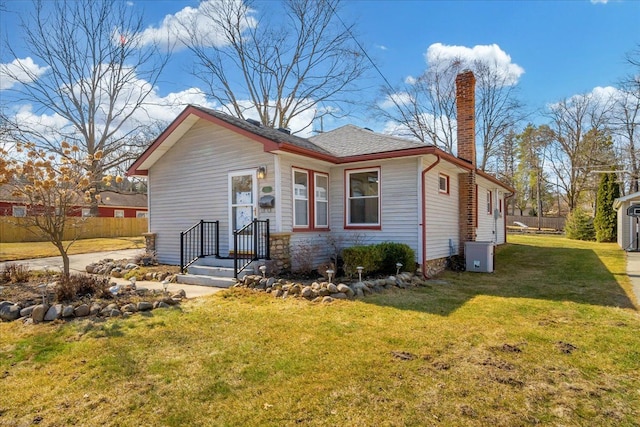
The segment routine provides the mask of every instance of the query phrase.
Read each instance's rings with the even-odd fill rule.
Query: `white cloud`
[[[31,105],[21,105],[15,115],[15,120],[23,126],[36,132],[44,135],[51,134],[54,129],[56,133],[61,130],[70,128],[70,122],[63,117],[56,113],[50,114],[35,114]]]
[[[589,1],[593,4],[607,4],[608,2],[608,0],[591,0]]]
[[[399,92],[391,95],[387,95],[385,99],[379,103],[379,106],[384,109],[392,108],[398,105],[407,105],[413,103],[414,99],[409,93],[405,92]]]
[[[521,75],[526,71],[517,64],[513,63],[511,57],[496,44],[486,45],[476,45],[472,49],[464,46],[446,45],[439,43],[430,45],[425,54],[425,59],[429,68],[437,67],[441,64],[444,65],[454,61],[458,61],[462,62],[463,68],[468,68],[473,69],[473,63],[477,61],[497,67],[498,72],[505,77],[508,84],[516,84]]]
[[[27,84],[34,81],[48,70],[50,67],[41,67],[36,64],[30,56],[23,59],[15,59],[10,63],[0,64],[0,90],[4,90],[9,89],[20,83]]]
[[[388,48],[384,45],[375,45],[376,48],[384,51],[388,50]]]
[[[156,43],[166,49],[173,47],[179,50],[185,48],[184,42],[190,39],[189,31],[196,33],[198,41],[204,46],[211,47],[220,47],[229,43],[221,29],[217,27],[210,17],[216,15],[216,8],[219,4],[219,0],[207,0],[201,2],[197,8],[186,7],[174,14],[166,15],[158,27],[150,26],[138,35],[142,45]],[[246,29],[257,26],[257,20],[249,15],[253,10],[247,8],[244,23]],[[235,0],[238,5],[242,5],[242,0]]]
[[[416,78],[412,76],[407,76],[405,79],[405,83],[410,85],[414,85],[417,81],[417,78]]]
[[[591,100],[602,106],[602,108],[608,108],[612,102],[622,99],[623,95],[617,88],[611,86],[603,87],[598,86],[594,88],[589,92],[581,94],[576,94],[563,101],[570,105],[577,105],[581,104],[586,100]],[[547,104],[547,109],[553,110],[557,108],[561,105],[561,101]]]
[[[187,104],[195,104],[214,109],[215,105],[208,101],[204,93],[199,88],[190,88],[182,91],[160,96],[155,88],[151,88],[149,82],[134,77],[122,87],[115,101],[113,111],[119,112],[120,116],[115,118],[112,126],[118,125],[120,120],[130,114],[145,92],[149,92],[140,108],[136,109],[128,120],[123,125],[116,137],[121,136],[135,129],[142,124],[147,124],[157,121],[168,123],[172,121]],[[18,105],[13,117],[23,126],[43,134],[61,133],[70,133],[74,132],[69,122],[59,114],[47,112],[40,114],[34,113],[32,105]],[[99,106],[96,122],[98,128],[103,128],[106,118],[103,112],[108,111],[109,107],[106,103],[109,98],[105,90],[98,90],[95,97],[99,100],[105,100],[104,104]],[[81,87],[77,84],[72,90],[79,96]],[[109,82],[109,76],[106,72],[103,81]]]

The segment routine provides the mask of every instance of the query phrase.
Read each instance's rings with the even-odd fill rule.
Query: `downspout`
[[[423,170],[421,174],[421,181],[422,203],[423,201],[422,210],[422,246],[423,244],[422,253],[422,275],[426,280],[426,253],[427,249],[426,240],[426,189],[425,178],[427,173],[437,165],[438,165],[441,159],[439,155],[436,154],[436,161],[432,164]]]

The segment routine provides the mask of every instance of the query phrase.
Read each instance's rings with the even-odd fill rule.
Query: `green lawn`
[[[144,248],[144,237],[119,237],[117,238],[106,238],[84,239],[77,240],[71,246],[68,252],[69,255],[111,250],[115,250]],[[44,257],[59,256],[60,254],[57,248],[51,242],[27,242],[23,243],[0,243],[0,262]]]
[[[624,254],[615,245],[575,242],[560,237],[510,236],[512,243],[498,250],[495,274],[448,273],[428,287],[371,296],[359,301],[339,301],[326,305],[291,299],[283,300],[248,291],[230,291],[184,303],[181,311],[170,310],[118,320],[25,326],[17,322],[0,324],[0,425],[47,425],[292,426],[297,425],[382,426],[591,425],[639,426],[640,412],[640,320],[624,269]]]

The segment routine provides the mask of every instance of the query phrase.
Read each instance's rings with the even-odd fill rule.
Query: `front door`
[[[257,183],[255,170],[243,171],[231,172],[229,176],[229,243],[230,253],[234,251],[234,241],[233,232],[242,228],[248,224],[255,218],[257,218]]]

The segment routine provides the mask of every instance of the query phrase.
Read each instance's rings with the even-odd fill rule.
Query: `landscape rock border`
[[[118,317],[128,317],[135,313],[149,311],[161,308],[169,308],[177,306],[186,298],[186,292],[182,289],[170,295],[166,295],[161,291],[139,288],[123,287],[115,296],[114,300],[106,300],[86,298],[70,303],[57,303],[49,305],[48,301],[37,303],[32,300],[15,302],[9,301],[0,301],[0,321],[12,321],[21,320],[25,323],[35,324],[60,320],[69,320],[87,317],[99,317],[103,318]],[[132,302],[132,298],[139,301]]]
[[[259,275],[248,275],[238,281],[234,286],[251,289],[271,294],[275,298],[283,298],[294,297],[303,298],[313,302],[323,302],[328,303],[335,300],[356,299],[375,293],[380,293],[395,288],[404,289],[427,285],[428,282],[413,274],[404,272],[394,276],[371,280],[360,281],[349,284],[340,283],[336,284],[326,281],[316,281],[310,284],[298,283],[272,277],[267,278]]]

